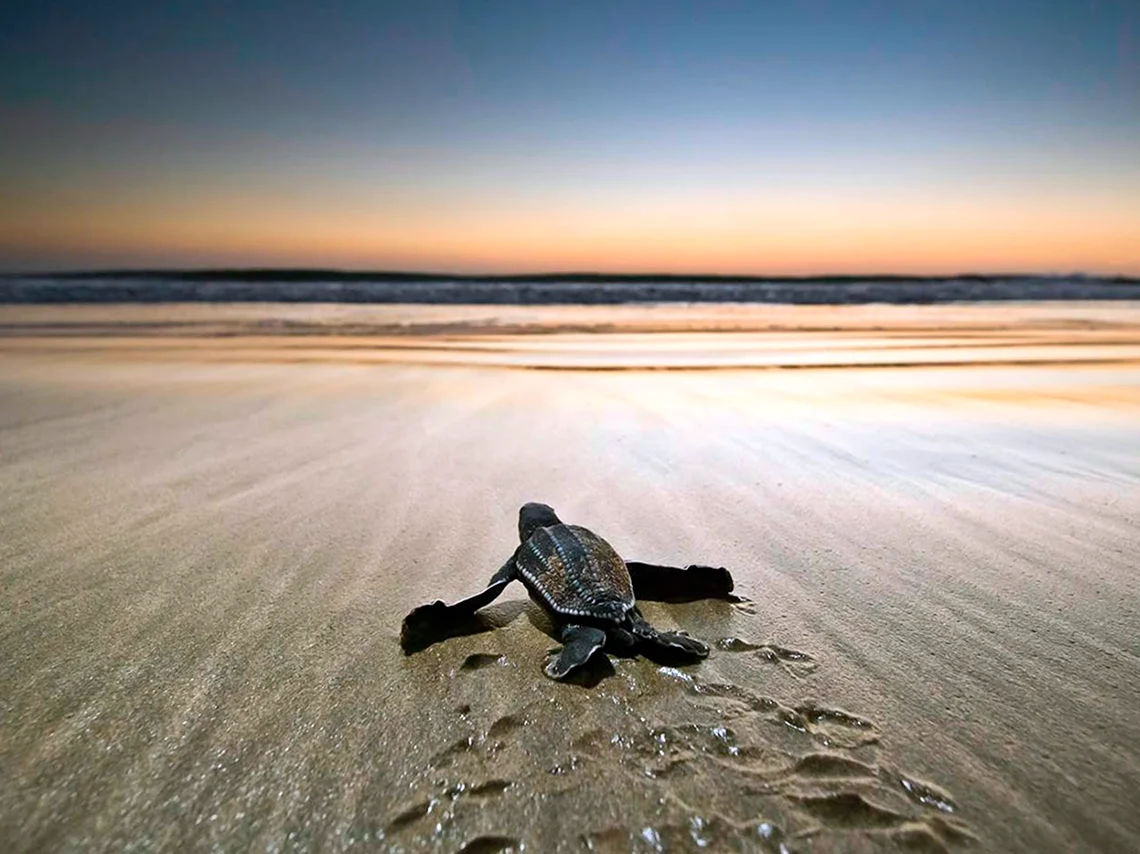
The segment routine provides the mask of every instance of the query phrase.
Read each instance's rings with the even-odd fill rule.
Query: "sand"
[[[381,850],[1116,851],[1140,850],[1140,649],[1136,573],[1140,539],[1140,305],[1080,305],[982,307],[473,309],[234,306],[0,308],[0,846],[7,850]],[[475,631],[405,657],[396,642],[402,614],[420,602],[475,592],[514,549],[517,505],[539,499],[603,535],[631,560],[727,565],[748,602],[646,603],[651,622],[685,629],[715,645],[707,662],[671,669],[641,658],[600,659],[581,684],[557,684],[542,676],[551,627],[514,584]]]

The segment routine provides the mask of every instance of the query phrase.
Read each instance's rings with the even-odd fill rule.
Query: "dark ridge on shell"
[[[634,605],[632,582],[624,562],[608,543],[588,530],[575,526],[557,525],[537,529],[519,551],[517,564],[520,574],[537,595],[555,612],[568,617],[576,616],[602,620],[620,620]]]

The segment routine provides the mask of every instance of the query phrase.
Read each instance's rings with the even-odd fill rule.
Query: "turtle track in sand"
[[[798,677],[804,677],[814,672],[819,667],[814,657],[807,653],[770,643],[757,644],[737,637],[726,637],[715,641],[716,648],[724,652],[737,653],[751,653],[759,660],[780,666],[785,672]]]
[[[381,832],[390,850],[487,851],[539,850],[607,852],[693,850],[757,851],[790,854],[797,851],[844,850],[950,852],[975,840],[952,794],[893,766],[883,748],[881,728],[864,716],[815,699],[786,700],[760,694],[734,682],[705,678],[701,668],[681,669],[619,659],[617,672],[591,691],[531,679],[532,690],[523,704],[511,709],[519,667],[487,666],[451,684],[458,694],[471,679],[496,682],[480,688],[505,699],[507,712],[487,715],[476,702],[448,703],[457,736],[432,756],[410,787],[414,796],[395,806]],[[719,652],[779,667],[795,684],[809,678],[819,663],[809,654],[776,644],[725,638],[714,645]],[[559,717],[566,691],[600,722]],[[479,652],[480,662],[511,665],[506,654]]]

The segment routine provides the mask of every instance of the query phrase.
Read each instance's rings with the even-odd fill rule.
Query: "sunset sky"
[[[788,0],[597,2],[278,2],[16,2],[0,10],[0,269],[11,271],[100,267],[255,265],[497,272],[572,270],[753,273],[1028,271],[1140,274],[1140,3],[1066,0],[803,2]]]

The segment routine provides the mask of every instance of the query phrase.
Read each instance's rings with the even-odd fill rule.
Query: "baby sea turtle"
[[[691,565],[684,569],[623,560],[610,544],[586,528],[564,524],[550,506],[529,502],[520,509],[518,522],[520,545],[483,591],[449,606],[439,600],[416,608],[403,621],[400,643],[407,653],[424,647],[456,624],[497,598],[512,580],[522,581],[535,601],[553,618],[564,647],[544,671],[553,679],[563,679],[603,647],[627,651],[642,650],[654,657],[698,659],[708,657],[707,645],[681,632],[659,631],[647,623],[637,607],[635,598],[680,601],[708,598],[732,599],[733,579],[725,568]]]

